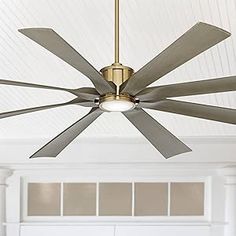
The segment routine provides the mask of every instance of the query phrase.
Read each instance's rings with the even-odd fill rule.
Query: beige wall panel
[[[65,183],[64,185],[63,198],[63,204],[64,208],[63,211],[63,215],[68,216],[95,216],[96,214],[96,184],[94,183]]]
[[[173,216],[197,216],[204,215],[204,183],[171,183],[171,203],[170,214]]]
[[[99,215],[104,216],[131,216],[132,214],[132,184],[130,183],[100,183],[99,186]]]
[[[167,215],[168,211],[168,184],[166,183],[135,183],[135,215],[138,216],[158,216]]]
[[[58,183],[29,183],[28,186],[28,215],[31,216],[59,216],[60,214],[60,184]]]

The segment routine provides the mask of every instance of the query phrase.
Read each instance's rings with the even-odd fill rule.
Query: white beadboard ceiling
[[[51,27],[56,31],[98,69],[113,63],[113,0],[6,0],[0,0],[0,78],[21,81],[72,88],[87,86],[91,85],[90,81],[77,71],[32,41],[17,32],[17,29],[27,27]],[[203,21],[223,28],[231,32],[232,36],[224,42],[202,54],[164,77],[155,84],[164,84],[236,75],[236,0],[231,0],[120,0],[121,8],[120,15],[121,25],[121,62],[132,67],[137,70],[159,53],[198,21]],[[71,106],[33,113],[0,120],[0,138],[18,138],[53,137],[68,126],[87,113],[89,109],[77,106]],[[153,111],[149,111],[153,116],[177,136],[219,136],[236,135],[236,126],[193,118]],[[74,96],[63,92],[5,86],[1,85],[0,90],[0,112],[47,104],[57,103],[69,100]],[[104,114],[84,132],[82,136],[136,136],[141,134],[120,114]],[[207,104],[236,108],[236,92],[190,97],[180,99]]]

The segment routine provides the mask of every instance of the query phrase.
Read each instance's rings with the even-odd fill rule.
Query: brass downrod
[[[115,0],[115,64],[119,64],[119,0]]]
[[[133,69],[127,66],[122,65],[119,61],[119,0],[114,0],[115,6],[115,18],[114,27],[115,25],[114,34],[114,62],[112,65],[104,67],[100,71],[102,74],[104,79],[108,81],[112,81],[116,86],[116,96],[120,96],[120,85],[121,85],[127,80],[131,77],[134,72]]]

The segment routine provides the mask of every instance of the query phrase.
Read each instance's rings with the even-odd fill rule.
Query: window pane
[[[171,183],[171,209],[170,214],[173,216],[195,216],[204,215],[204,183]]]
[[[66,216],[74,216],[78,215],[83,216],[96,215],[96,184],[94,183],[65,183],[64,186],[64,207],[63,214]]]
[[[60,184],[58,183],[29,183],[28,186],[28,215],[31,216],[59,216],[60,214]]]
[[[135,215],[138,216],[154,216],[167,215],[168,207],[168,184],[166,183],[135,183]]]
[[[130,183],[103,183],[99,184],[99,215],[104,216],[131,216],[132,214],[132,184]]]

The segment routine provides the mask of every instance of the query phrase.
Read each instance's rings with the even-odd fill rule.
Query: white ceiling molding
[[[163,158],[161,154],[145,139],[133,138],[114,138],[78,138],[78,140],[70,145],[56,158],[45,158],[29,159],[32,153],[39,148],[45,143],[45,139],[31,140],[13,140],[13,142],[5,141],[1,143],[1,157],[0,166],[10,166],[16,163],[21,163],[27,165],[34,165],[43,164],[67,166],[68,164],[72,168],[77,165],[97,163],[109,163],[113,164],[120,163],[130,163],[134,164],[147,163],[160,163],[168,165],[179,163],[190,163],[194,165],[196,163],[217,163],[224,166],[226,165],[235,164],[236,142],[236,137],[227,137],[223,138],[217,137],[190,137],[189,140],[186,136],[183,140],[193,151],[189,153],[182,154],[167,160]]]

